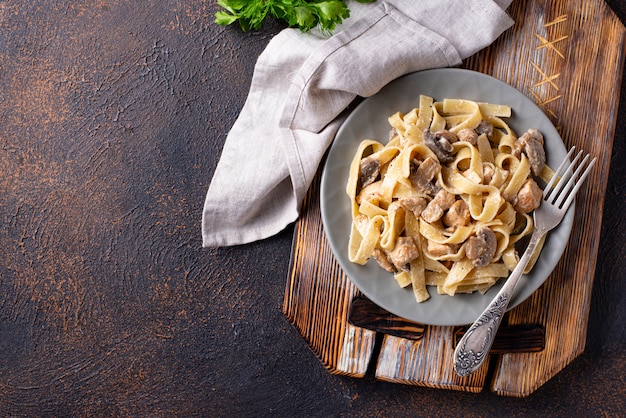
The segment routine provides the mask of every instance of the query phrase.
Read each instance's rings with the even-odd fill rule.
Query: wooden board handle
[[[355,326],[375,331],[402,338],[413,340],[418,340],[422,338],[424,334],[425,326],[421,324],[410,321],[395,315],[378,306],[363,296],[356,296],[352,301],[348,318],[348,322]]]
[[[545,347],[545,329],[542,325],[536,324],[530,324],[526,325],[517,325],[501,326],[498,330],[492,346],[490,350],[490,354],[520,353],[535,352],[543,351]],[[455,347],[469,327],[458,327],[454,332]]]
[[[424,335],[426,325],[407,320],[391,313],[375,304],[363,296],[356,296],[352,301],[348,321],[351,325],[398,337],[413,340],[420,340]],[[534,324],[526,324],[522,325],[500,326],[489,354],[519,353],[530,352],[541,352],[545,347],[545,330],[542,325]],[[469,327],[455,327],[454,336],[455,346]]]

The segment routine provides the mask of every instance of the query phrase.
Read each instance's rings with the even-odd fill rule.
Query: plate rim
[[[338,248],[332,232],[328,203],[325,199],[328,195],[327,190],[329,186],[329,164],[332,160],[332,155],[341,145],[342,138],[348,128],[366,107],[379,100],[389,91],[408,82],[416,84],[419,80],[433,75],[437,77],[468,77],[472,79],[487,81],[510,93],[515,100],[520,100],[532,108],[534,112],[540,112],[544,123],[548,123],[551,128],[550,139],[556,135],[557,142],[550,146],[563,149],[559,151],[565,154],[565,146],[560,135],[548,117],[531,99],[512,86],[490,75],[476,71],[460,68],[450,68],[446,67],[419,71],[406,74],[392,81],[382,88],[374,95],[364,99],[353,109],[340,126],[327,153],[321,175],[320,186],[320,206],[323,230],[334,257],[348,278],[365,296],[384,309],[398,316],[427,325],[444,326],[455,326],[466,325],[474,321],[482,310],[473,309],[473,315],[464,319],[453,320],[442,318],[435,320],[409,314],[392,306],[380,300],[379,295],[373,294],[367,286],[363,287],[363,282],[356,277],[354,270],[362,266],[350,262],[340,251],[348,249]],[[511,310],[527,299],[541,287],[554,270],[567,246],[572,228],[575,205],[572,205],[560,227],[564,240],[556,249],[557,254],[550,257],[550,269],[534,288],[531,292],[522,292],[522,298],[519,291],[520,284],[507,311]],[[500,280],[486,295],[480,295],[485,307],[502,285],[504,280]],[[422,303],[427,304],[437,292],[434,287],[429,287],[431,299]],[[407,290],[400,288],[394,280],[389,282],[389,286],[393,286],[401,292]],[[382,275],[388,275],[393,280],[393,275],[380,269]],[[453,298],[466,298],[466,295],[457,295]],[[345,189],[345,181],[337,182]],[[466,304],[471,308],[473,304],[471,300]],[[437,100],[441,100],[447,97],[433,97]],[[348,196],[344,194],[345,200],[349,203]],[[414,106],[418,106],[418,99],[416,98]],[[538,260],[545,259],[542,253]],[[349,166],[350,160],[343,164]],[[384,115],[385,121],[390,114]],[[397,111],[404,111],[397,106]],[[412,300],[414,304],[419,305],[416,301]],[[477,96],[481,94],[478,88]],[[385,129],[390,129],[388,124]],[[443,296],[455,300],[449,296]],[[412,86],[413,90],[418,88]],[[352,217],[348,214],[350,221]],[[450,99],[450,95],[445,95]],[[438,298],[443,295],[437,295]],[[533,276],[533,272],[529,276]]]

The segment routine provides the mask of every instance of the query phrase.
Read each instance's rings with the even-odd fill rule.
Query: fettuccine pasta
[[[392,128],[387,144],[367,138],[360,143],[351,165],[346,191],[352,203],[352,224],[349,245],[349,261],[363,265],[373,257],[382,268],[392,273],[399,285],[405,287],[411,285],[417,301],[422,302],[430,297],[427,286],[435,286],[440,294],[484,292],[512,271],[519,259],[514,245],[533,230],[532,212],[539,205],[542,192],[534,178],[549,180],[553,173],[545,163],[543,136],[536,129],[530,129],[519,138],[503,119],[511,115],[511,107],[458,99],[446,99],[437,103],[429,96],[420,96],[418,107],[405,114],[399,112],[387,118]]]

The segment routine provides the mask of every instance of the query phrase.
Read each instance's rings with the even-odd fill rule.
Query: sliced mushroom
[[[430,223],[436,222],[443,217],[444,212],[450,208],[454,204],[455,200],[455,195],[449,192],[444,189],[441,189],[434,198],[434,199],[430,201],[424,210],[421,215],[423,219]]]
[[[424,137],[424,143],[434,152],[438,159],[440,163],[448,163],[453,161],[454,159],[452,155],[453,147],[451,143],[447,139],[443,137],[437,137],[435,133],[431,132],[430,129],[425,129],[423,137]]]
[[[364,158],[360,161],[359,174],[359,179],[360,187],[362,188],[366,187],[376,181],[380,173],[380,162],[377,158],[369,156],[369,157]]]
[[[541,132],[538,130],[534,128],[530,128],[524,133],[520,139],[525,137],[530,138],[537,141],[543,146],[544,144],[544,138]]]
[[[476,132],[479,137],[482,133],[486,134],[490,139],[492,137],[493,133],[494,127],[491,123],[486,121],[487,120],[482,120],[479,124],[475,129]]]
[[[486,227],[482,227],[477,230],[474,235],[468,238],[466,246],[466,254],[469,259],[472,260],[473,265],[477,267],[483,267],[489,264],[489,263],[494,256],[497,248],[497,239],[494,232],[490,229]]]
[[[515,146],[522,151],[528,158],[532,171],[535,176],[539,176],[545,165],[546,161],[544,146],[544,139],[542,134],[536,129],[531,128],[524,133],[516,142]]]
[[[430,195],[435,195],[439,189],[433,181],[438,174],[441,168],[440,164],[433,158],[428,157],[423,161],[413,160],[411,166],[411,172],[409,179],[414,186],[419,190]]]
[[[419,256],[419,251],[413,239],[410,237],[403,236],[397,238],[395,247],[388,255],[389,259],[398,270],[404,270],[408,264]]]
[[[457,142],[459,140],[457,136],[454,132],[447,130],[444,130],[446,129],[435,132],[435,137],[438,139],[444,139],[450,144]]]
[[[527,179],[518,192],[513,205],[515,210],[521,213],[528,213],[540,206],[543,191],[541,189],[533,179]]]

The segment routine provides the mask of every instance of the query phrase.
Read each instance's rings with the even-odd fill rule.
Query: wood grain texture
[[[423,338],[417,341],[388,336],[385,335],[376,368],[376,377],[382,380],[399,383],[442,389],[456,390],[476,393],[481,391],[485,385],[490,359],[486,359],[480,368],[470,376],[461,377],[454,371],[452,359],[455,347],[454,333],[456,327],[427,326]]]
[[[582,353],[585,347],[588,317],[602,222],[601,216],[608,177],[608,166],[611,156],[615,126],[615,105],[619,100],[619,90],[615,87],[621,84],[621,76],[624,63],[624,27],[604,2],[569,2],[555,6],[544,15],[544,22],[536,30],[535,54],[531,58],[528,78],[533,84],[526,87],[533,97],[560,128],[566,147],[576,146],[589,152],[604,164],[592,172],[586,186],[577,194],[575,225],[567,248],[555,270],[541,289],[508,316],[509,324],[519,324],[536,320],[546,326],[546,349],[540,353],[528,354],[503,355],[491,389],[501,395],[526,396],[542,385]],[[557,40],[553,50],[544,46],[551,40]],[[559,76],[537,88],[550,75]],[[508,36],[515,37],[515,30]],[[536,67],[544,70],[540,74]],[[540,20],[527,15],[532,20]]]
[[[375,368],[383,338],[348,326],[332,353],[340,353],[337,369],[362,374],[357,353],[376,339],[368,370],[362,379],[329,373],[310,346],[283,313],[295,226],[273,237],[239,247],[201,249],[200,218],[206,191],[228,133],[246,99],[257,56],[284,26],[270,21],[259,31],[243,33],[237,28],[214,25],[215,0],[145,0],[140,3],[116,0],[31,0],[0,2],[0,218],[4,223],[0,231],[0,417],[370,417],[443,416],[476,417],[529,416],[612,417],[625,415],[626,397],[623,384],[626,367],[626,217],[626,80],[622,81],[613,152],[603,168],[608,179],[600,245],[594,280],[585,352],[524,400],[500,396],[487,389],[474,393],[391,383],[375,378]],[[509,59],[491,49],[468,63],[511,79],[519,70]],[[625,23],[626,1],[607,0]],[[546,9],[557,3],[545,0]]]
[[[392,314],[372,302],[364,296],[357,296],[351,302],[348,322],[355,326],[398,337],[414,340],[420,340],[424,334],[425,326]]]
[[[359,295],[351,301],[348,323],[357,327],[363,328],[390,336],[416,341],[421,340],[424,336],[426,326],[395,315],[378,306],[364,296]],[[545,348],[545,330],[543,326],[530,324],[514,326],[508,325],[500,326],[490,349],[491,354],[530,352],[539,352]],[[462,337],[469,327],[454,327],[454,348]]]
[[[464,67],[492,75],[512,85],[532,99],[548,116],[560,132],[567,148],[574,145],[589,152],[599,160],[598,165],[577,197],[575,227],[565,254],[545,284],[531,298],[508,314],[508,323],[512,325],[538,324],[545,329],[545,349],[539,352],[505,354],[499,357],[490,390],[500,395],[519,397],[528,396],[566,366],[584,350],[591,295],[602,221],[601,214],[608,178],[608,165],[611,155],[624,56],[624,27],[603,1],[522,1],[513,3],[509,11],[516,24],[491,46],[465,61]],[[479,392],[487,382],[488,360],[476,374],[466,378],[457,377],[452,367],[454,327],[427,327],[418,341],[386,335],[383,340],[376,368],[376,377],[382,380],[408,384],[473,392]],[[308,217],[316,212],[308,211],[295,227],[305,235],[297,235],[294,241],[294,261],[303,256],[299,251],[329,251],[320,232],[309,229],[313,221]],[[335,281],[334,275],[343,275],[329,258],[323,269],[311,277],[296,268],[291,270],[290,283],[317,280]],[[335,360],[314,349],[332,371]],[[285,302],[292,305],[300,303],[296,295],[287,291]],[[324,312],[309,313],[309,318],[324,315]],[[294,319],[296,326],[301,328],[307,326]],[[343,292],[344,287],[335,287],[337,292]]]
[[[295,227],[290,273],[287,284],[283,311],[287,318],[298,330],[323,363],[332,373],[363,377],[370,363],[375,343],[376,332],[349,325],[348,320],[351,301],[359,292],[343,272],[335,260],[324,236],[319,205],[319,180],[310,187],[303,205],[303,215]]]

